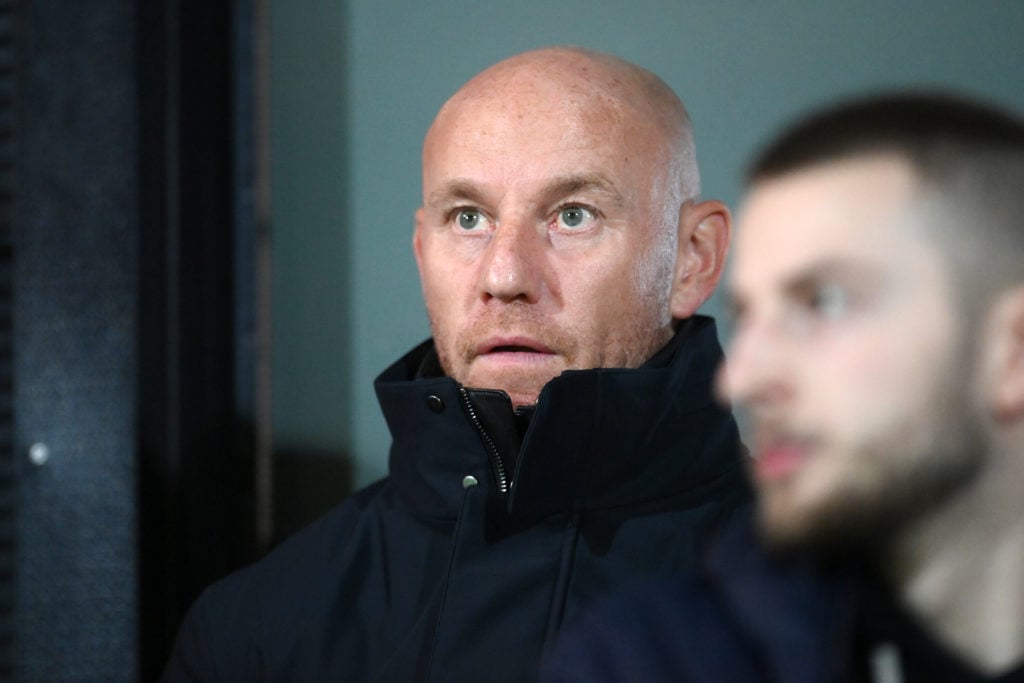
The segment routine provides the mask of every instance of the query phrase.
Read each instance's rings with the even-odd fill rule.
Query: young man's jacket
[[[821,562],[804,556],[774,557],[764,553],[757,539],[750,513],[736,513],[696,570],[674,580],[656,580],[633,586],[591,610],[569,628],[544,662],[540,683],[843,683],[929,683],[998,681],[1004,683],[1024,681],[1024,666],[997,678],[982,678],[928,635],[862,567],[848,561]]]
[[[568,371],[545,386],[531,418],[515,417],[503,393],[466,389],[429,369],[436,361],[430,341],[420,346],[380,375],[375,387],[393,437],[388,478],[361,491],[253,565],[208,588],[188,613],[164,677],[164,681],[535,681],[540,659],[564,624],[571,622],[583,607],[629,580],[691,568],[711,530],[749,497],[735,422],[712,399],[713,374],[722,357],[712,320],[697,316],[685,322],[670,344],[642,368]]]

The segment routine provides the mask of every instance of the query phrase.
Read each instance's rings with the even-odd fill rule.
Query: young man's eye
[[[594,213],[589,209],[579,206],[567,206],[560,209],[557,216],[557,228],[570,231],[579,230],[588,226],[595,218]]]
[[[814,291],[809,304],[820,316],[830,319],[838,318],[847,312],[850,304],[849,292],[841,286],[833,284],[819,286]]]

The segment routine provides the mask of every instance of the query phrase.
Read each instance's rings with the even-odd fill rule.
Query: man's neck
[[[1024,660],[1024,487],[1024,453],[1009,457],[993,457],[972,487],[917,523],[910,525],[882,559],[882,574],[907,610],[939,641],[981,672],[991,675],[1005,671]]]

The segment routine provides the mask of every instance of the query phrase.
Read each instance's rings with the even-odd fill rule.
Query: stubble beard
[[[672,336],[671,326],[652,330],[651,325],[631,324],[627,321],[616,321],[615,336],[587,340],[595,346],[589,349],[581,341],[585,336],[580,330],[555,326],[528,304],[513,302],[465,327],[458,338],[444,331],[434,316],[430,316],[432,333],[440,365],[446,374],[467,387],[503,390],[511,396],[527,396],[533,399],[514,402],[517,406],[535,403],[543,387],[552,379],[566,370],[583,370],[601,367],[637,368],[656,353]],[[553,350],[561,362],[557,371],[548,370],[532,372],[508,369],[482,381],[472,376],[472,363],[476,356],[479,342],[490,337],[513,333],[529,336]]]
[[[576,350],[575,339],[572,335],[544,320],[527,303],[512,302],[454,332],[431,315],[431,328],[440,365],[446,374],[466,387],[503,390],[512,397],[520,397],[516,405],[528,405],[534,403],[542,387],[561,371],[539,370],[533,372],[518,370],[497,371],[484,379],[473,373],[473,363],[476,358],[479,344],[488,338],[513,334],[527,336],[551,349],[568,369],[575,358]]]
[[[855,459],[862,469],[854,471],[820,504],[797,510],[784,510],[786,490],[763,491],[758,520],[762,541],[771,552],[777,554],[809,553],[828,561],[868,560],[884,552],[905,530],[930,512],[948,503],[950,499],[969,488],[984,466],[989,447],[983,419],[965,391],[966,384],[959,379],[964,373],[950,372],[936,389],[935,400],[930,402],[924,419],[901,430],[892,430],[854,454],[849,452],[845,457]],[[913,427],[926,430],[923,437],[913,440],[917,445],[907,445]]]

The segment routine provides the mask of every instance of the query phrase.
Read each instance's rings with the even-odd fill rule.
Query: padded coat
[[[735,420],[712,400],[713,374],[722,357],[712,320],[698,315],[685,323],[668,346],[642,368],[569,371],[547,383],[523,434],[511,428],[512,410],[493,411],[496,392],[468,391],[450,378],[423,376],[434,349],[428,340],[380,375],[375,388],[393,437],[387,478],[357,493],[255,564],[209,587],[186,615],[164,681],[530,681],[536,678],[540,660],[561,629],[592,602],[632,579],[674,573],[692,566],[711,530],[749,497]]]

